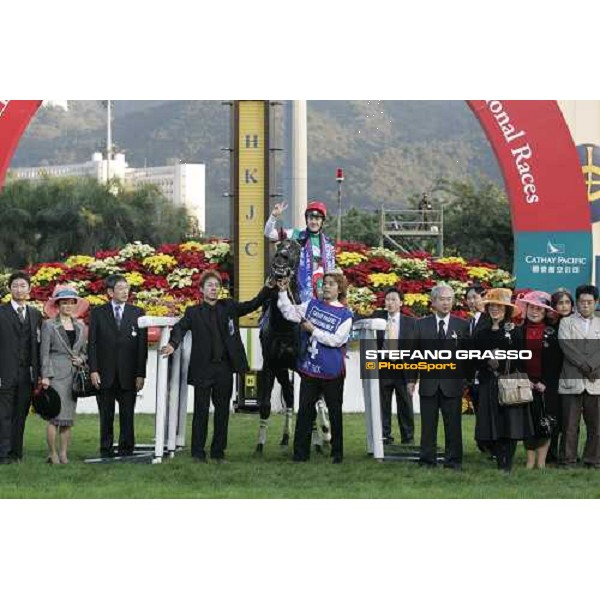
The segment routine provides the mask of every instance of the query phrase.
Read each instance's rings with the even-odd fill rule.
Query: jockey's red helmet
[[[324,219],[328,218],[327,217],[327,211],[326,207],[324,203],[319,201],[313,201],[309,202],[305,211],[305,219],[311,212],[320,212]]]

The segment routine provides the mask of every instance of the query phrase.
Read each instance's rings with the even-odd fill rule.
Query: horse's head
[[[290,239],[286,239],[278,243],[275,254],[271,262],[270,273],[271,277],[275,279],[290,278],[294,277],[299,264],[301,248],[298,242]]]

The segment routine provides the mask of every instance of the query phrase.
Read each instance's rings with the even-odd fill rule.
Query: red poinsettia
[[[110,257],[114,257],[118,255],[119,254],[119,250],[103,250],[96,252],[94,256],[98,260],[102,260]]]
[[[336,243],[336,253],[338,254],[342,252],[357,252],[362,254],[366,254],[370,248],[366,245],[361,243],[345,241],[340,241]]]
[[[463,265],[452,263],[442,263],[435,261],[431,261],[430,268],[438,275],[440,279],[445,280],[451,279],[452,280],[458,280],[466,283],[470,278],[466,269]]]
[[[179,244],[163,244],[157,248],[156,252],[162,254],[177,256],[181,253],[179,246]]]

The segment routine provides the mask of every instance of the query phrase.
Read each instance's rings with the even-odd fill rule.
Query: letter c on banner
[[[257,253],[255,249],[253,253],[251,250],[251,247],[254,247],[254,249],[258,246],[258,242],[248,242],[244,247],[245,253],[249,256],[257,256]]]

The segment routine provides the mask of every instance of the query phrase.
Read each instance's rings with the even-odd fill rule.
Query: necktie
[[[394,319],[389,316],[386,329],[386,343],[387,349],[394,350],[398,349],[398,342],[396,330],[394,323]]]
[[[442,340],[446,340],[446,336],[444,328],[444,321],[440,319],[438,329],[438,339]]]
[[[115,318],[117,326],[120,329],[122,318],[122,313],[121,315],[122,308],[120,305],[116,305],[115,308]]]
[[[19,306],[17,309],[17,312],[19,320],[22,325],[25,323],[24,310],[25,310],[23,306]]]

